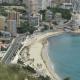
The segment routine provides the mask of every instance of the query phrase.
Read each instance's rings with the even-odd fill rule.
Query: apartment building
[[[23,0],[23,3],[26,4],[27,8],[27,11],[30,13],[34,14],[38,13],[39,10],[46,9],[50,4],[50,0]]]
[[[5,24],[5,22],[6,18],[4,16],[0,16],[0,31],[4,30]]]
[[[17,34],[17,26],[18,28],[20,24],[19,13],[18,13],[14,11],[10,12],[9,13],[7,21],[8,31],[14,36],[18,35]]]

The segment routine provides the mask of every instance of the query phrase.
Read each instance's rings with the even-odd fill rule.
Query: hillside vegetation
[[[36,75],[36,71],[32,68],[30,66],[26,66],[14,65],[7,65],[0,63],[0,80],[50,80],[50,78],[48,76],[44,77],[40,75],[41,76],[33,76]]]

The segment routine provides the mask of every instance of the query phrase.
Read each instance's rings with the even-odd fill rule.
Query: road
[[[21,35],[15,38],[14,42],[13,42],[8,50],[1,60],[2,62],[8,64],[13,60],[16,55],[18,50],[22,47],[22,44],[21,43],[24,38],[26,38],[26,37],[25,33],[24,35]],[[69,23],[70,23],[70,22],[69,21]],[[67,25],[67,24],[66,23],[66,25]],[[27,44],[28,44],[28,43],[27,42]]]
[[[12,43],[10,47],[1,60],[3,63],[8,64],[12,61],[10,60],[13,60],[16,55],[18,50],[22,47],[22,43],[21,45],[22,40],[26,37],[25,35],[21,35],[21,36],[15,38],[13,43]]]

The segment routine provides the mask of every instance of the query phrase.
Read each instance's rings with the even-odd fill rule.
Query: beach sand
[[[14,58],[13,63],[16,63],[17,59],[18,61],[19,55],[20,54],[24,55],[22,54],[25,52],[23,52],[25,49],[25,47],[29,47],[29,56],[30,54],[29,58],[30,62],[28,61],[24,61],[25,63],[23,64],[27,65],[28,64],[34,68],[38,73],[39,74],[43,75],[44,76],[48,75],[49,77],[50,75],[51,80],[61,80],[59,76],[55,73],[54,67],[54,63],[53,65],[48,55],[47,48],[48,44],[46,44],[46,42],[45,43],[46,45],[44,47],[43,45],[44,43],[43,42],[48,40],[46,39],[51,36],[55,36],[63,33],[63,31],[59,31],[57,32],[50,32],[38,35],[34,36],[31,40],[27,40],[27,39],[23,42],[23,46],[19,52],[18,53],[16,58],[15,56],[15,60]],[[25,54],[24,54],[25,56],[27,55]]]
[[[51,33],[47,33],[48,34],[42,35],[42,36],[37,36],[35,41],[34,41],[34,44],[31,45],[29,53],[30,54],[30,59],[34,59],[34,61],[33,64],[30,65],[35,68],[35,69],[38,70],[42,75],[45,75],[46,74],[50,76],[52,80],[61,80],[57,74],[55,73],[55,70],[54,70],[54,65],[51,63],[49,56],[48,56],[48,53],[47,53],[47,47],[45,47],[43,46],[43,43],[42,43],[44,39],[46,39],[47,37],[51,36],[51,35],[54,36],[54,35],[57,35],[60,34],[61,32],[51,32]],[[46,46],[47,46],[47,43]],[[34,65],[33,64],[34,64]]]
[[[59,76],[55,73],[54,64],[53,65],[48,55],[48,50],[47,52],[48,49],[47,48],[48,44],[46,43],[43,47],[43,41],[47,39],[47,38],[51,36],[55,36],[59,34],[62,34],[64,32],[62,31],[58,32],[49,32],[42,35],[43,34],[35,36],[30,42],[30,40],[26,40],[22,43],[24,44],[22,50],[21,51],[20,50],[18,54],[23,50],[26,46],[30,46],[29,50],[30,58],[31,59],[34,61],[32,62],[31,66],[41,73],[43,75],[47,74],[48,75],[53,79],[50,80],[61,80]],[[80,33],[80,30],[76,31],[74,32]],[[15,61],[17,61],[16,59]],[[27,62],[26,63],[27,65]]]

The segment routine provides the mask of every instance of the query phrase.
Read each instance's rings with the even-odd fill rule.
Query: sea
[[[61,34],[57,36],[53,36],[48,38],[48,54],[54,67],[55,71],[60,77],[62,80],[64,80],[66,78],[70,78],[70,80],[80,80],[80,34],[66,33],[62,34]]]

